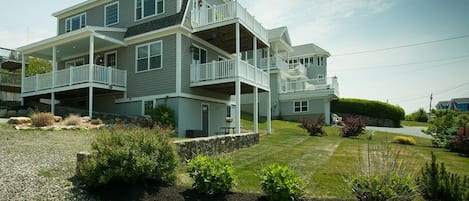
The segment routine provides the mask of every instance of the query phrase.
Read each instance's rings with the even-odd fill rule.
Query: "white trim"
[[[109,89],[109,85],[105,84],[92,83],[86,82],[88,83],[79,84],[63,87],[52,88],[43,90],[28,92],[23,93],[21,97],[28,97],[40,95],[44,94],[48,94],[54,92],[60,92],[69,91],[73,90],[86,88],[91,87],[102,89]],[[112,89],[114,91],[126,92],[128,90],[124,87],[113,86]]]
[[[309,112],[309,100],[296,100],[292,102],[293,104],[293,113],[305,113]],[[296,107],[295,103],[299,103],[298,102],[300,103],[299,109],[301,110],[299,111],[295,111]],[[306,111],[303,111],[303,106],[304,108],[303,102],[306,102]]]
[[[163,40],[159,40],[139,45],[135,47],[135,73],[140,73],[163,69],[163,52]],[[150,46],[156,44],[159,43],[160,45],[160,56],[161,58],[160,63],[160,67],[158,68],[150,68],[151,49]],[[146,58],[148,63],[147,70],[138,71],[138,49],[145,46],[147,47],[147,58]]]
[[[84,28],[87,26],[87,21],[88,21],[87,17],[87,13],[85,12],[79,14],[66,18],[64,22],[65,23],[64,32],[65,33],[71,32],[77,30]],[[77,18],[78,17],[80,21],[80,27],[76,29],[73,29],[73,25],[72,24],[73,18]],[[70,30],[68,30],[68,22],[70,22]],[[83,17],[84,15],[84,22],[82,21]]]
[[[136,13],[137,5],[137,1],[139,0],[134,0],[134,20],[135,22],[150,18],[156,16],[165,14],[165,0],[154,0],[155,2],[155,13],[151,15],[145,16],[144,17],[144,13],[145,7],[144,0],[141,0],[142,5],[141,8],[141,14],[140,19],[137,19],[137,11]],[[159,13],[158,12],[158,2],[161,1],[163,2],[163,12]]]
[[[202,96],[192,94],[184,93],[176,94],[178,93],[170,93],[168,94],[164,94],[147,96],[139,97],[127,98],[123,98],[115,100],[116,103],[121,103],[138,102],[144,100],[155,99],[173,98],[178,98],[178,97],[198,100],[216,103],[225,104],[232,104],[230,100],[224,100],[213,98]]]
[[[105,53],[104,56],[104,66],[108,67],[108,63],[107,58],[108,60],[107,56],[111,54],[115,54],[115,66],[111,66],[114,68],[117,68],[118,64],[118,57],[117,50],[113,50],[115,51],[110,51]]]
[[[109,27],[114,25],[119,24],[120,20],[120,6],[119,1],[117,1],[112,3],[111,3],[104,6],[104,25],[105,27]],[[113,23],[109,24],[107,24],[107,16],[108,18],[107,12],[107,8],[112,6],[116,5],[117,5],[117,21]]]

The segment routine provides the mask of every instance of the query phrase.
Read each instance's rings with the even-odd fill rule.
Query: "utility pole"
[[[429,119],[431,119],[431,117],[432,111],[431,113],[432,106],[432,102],[433,96],[431,92],[430,98],[429,113]]]

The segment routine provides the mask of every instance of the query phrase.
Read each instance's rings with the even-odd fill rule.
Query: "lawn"
[[[432,124],[424,122],[410,121],[401,121],[401,125],[403,126],[414,127],[428,127]]]
[[[412,173],[416,175],[423,165],[431,160],[430,151],[435,152],[438,160],[445,163],[449,170],[459,174],[469,176],[467,169],[469,165],[469,158],[464,158],[455,153],[448,152],[444,149],[431,148],[431,140],[415,137],[417,145],[413,146],[390,143],[395,134],[376,132],[371,142],[364,136],[357,138],[344,138],[339,136],[340,128],[332,127],[326,127],[327,137],[311,137],[303,129],[299,128],[297,123],[274,120],[272,124],[274,133],[261,137],[259,144],[247,149],[239,150],[225,156],[233,160],[235,171],[239,179],[238,184],[234,190],[239,192],[260,193],[258,171],[263,167],[273,163],[287,165],[298,172],[305,182],[305,188],[306,196],[318,198],[332,198],[349,199],[353,198],[351,192],[344,179],[355,173],[358,169],[359,157],[365,156],[368,144],[374,145],[389,146],[393,149],[400,150],[400,156]],[[243,126],[252,126],[248,124]]]

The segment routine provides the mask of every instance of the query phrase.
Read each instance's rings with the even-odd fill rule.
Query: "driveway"
[[[384,132],[395,133],[412,136],[420,137],[425,138],[431,139],[433,138],[429,135],[425,134],[420,130],[428,128],[426,127],[407,127],[405,126],[401,128],[397,128],[381,127],[367,126],[366,129],[369,130],[380,131]]]

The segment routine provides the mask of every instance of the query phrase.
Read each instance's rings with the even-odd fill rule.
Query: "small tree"
[[[457,132],[457,135],[451,140],[450,145],[451,148],[454,148],[454,150],[467,156],[469,156],[469,127],[465,125],[464,126],[463,128],[459,128]]]
[[[346,117],[344,123],[344,127],[340,130],[342,130],[342,135],[343,137],[347,137],[358,136],[364,133],[366,125],[364,120],[362,118],[354,117]]]
[[[316,122],[312,122],[311,120],[304,118],[305,119],[300,119],[301,127],[305,129],[311,136],[324,136],[328,134],[324,131],[323,127],[325,124],[325,120],[324,113],[321,113],[316,120]]]
[[[160,126],[166,128],[174,128],[176,123],[175,122],[175,116],[173,110],[170,108],[165,104],[160,104],[162,105],[159,105],[149,113],[153,121]]]
[[[424,109],[422,108],[419,109],[419,110],[407,116],[406,115],[406,120],[422,122],[428,122],[428,115]]]
[[[38,58],[32,57],[30,57],[28,61],[28,67],[27,67],[25,72],[26,76],[34,76],[32,75],[47,73],[52,71],[52,65],[50,61]]]

